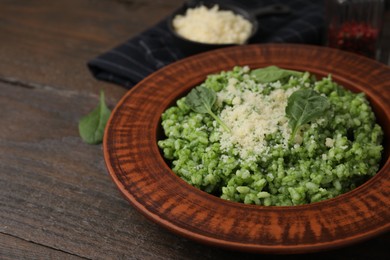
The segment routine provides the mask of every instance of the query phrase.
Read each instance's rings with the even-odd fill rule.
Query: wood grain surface
[[[85,145],[80,139],[77,128],[78,120],[97,104],[100,88],[105,91],[108,104],[112,109],[126,92],[122,87],[94,80],[86,67],[86,61],[111,48],[151,26],[171,12],[181,4],[181,0],[56,0],[1,0],[0,5],[0,102],[2,106],[0,136],[0,259],[260,259],[289,259],[297,256],[276,256],[245,254],[203,245],[174,234],[148,220],[123,198],[109,176],[104,162],[102,146]],[[318,254],[298,255],[302,259],[371,259],[384,259],[388,257],[389,234],[385,234],[355,245]]]

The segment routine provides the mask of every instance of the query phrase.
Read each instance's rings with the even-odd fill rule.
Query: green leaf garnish
[[[212,107],[216,101],[217,97],[215,92],[212,90],[203,86],[198,86],[190,91],[190,92],[186,97],[185,101],[186,105],[190,107],[193,111],[198,112],[196,113],[208,114],[214,118],[226,131],[230,132],[230,130],[223,122],[219,117],[212,112]]]
[[[298,71],[283,69],[276,66],[268,66],[268,67],[256,69],[256,70],[251,71],[251,76],[255,78],[258,82],[263,83],[268,83],[279,80],[291,76],[300,76],[304,73]]]
[[[100,93],[100,98],[99,105],[91,112],[87,115],[82,118],[79,122],[79,133],[83,141],[89,144],[98,144],[102,142],[105,128],[107,122],[109,118],[111,112],[107,106],[105,102],[104,93],[102,90]]]
[[[290,138],[290,142],[293,141],[297,132],[301,126],[322,116],[330,108],[330,104],[327,98],[321,95],[315,91],[310,89],[302,89],[292,93],[288,99],[288,103],[285,110],[286,115],[289,119],[289,126],[291,127],[292,131]]]

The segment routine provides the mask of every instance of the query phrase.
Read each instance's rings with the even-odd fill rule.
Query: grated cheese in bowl
[[[189,8],[184,15],[176,15],[172,22],[174,30],[181,36],[190,40],[203,43],[216,44],[244,44],[251,34],[253,25],[246,19],[244,17],[229,10],[221,10],[218,5],[208,8],[202,5],[194,8]]]

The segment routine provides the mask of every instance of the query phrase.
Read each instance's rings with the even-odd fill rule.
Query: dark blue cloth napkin
[[[114,83],[125,87],[130,88],[147,76],[153,72],[169,64],[185,57],[179,46],[175,46],[172,36],[169,31],[166,18],[151,28],[91,60],[87,64],[88,68],[97,79]],[[250,0],[243,1],[235,0],[220,0],[224,3],[235,4],[247,10],[278,3],[288,5],[292,11],[289,15],[285,15],[267,16],[259,18],[259,29],[257,35],[254,36],[249,43],[296,43],[313,44],[317,45],[322,43],[322,39],[324,24],[324,5],[323,0]]]

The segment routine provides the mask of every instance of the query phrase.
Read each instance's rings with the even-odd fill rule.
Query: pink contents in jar
[[[361,22],[346,22],[337,28],[329,28],[328,41],[329,46],[340,49],[349,51],[371,57],[375,56],[376,47],[379,31],[378,29],[371,26],[365,23]]]

